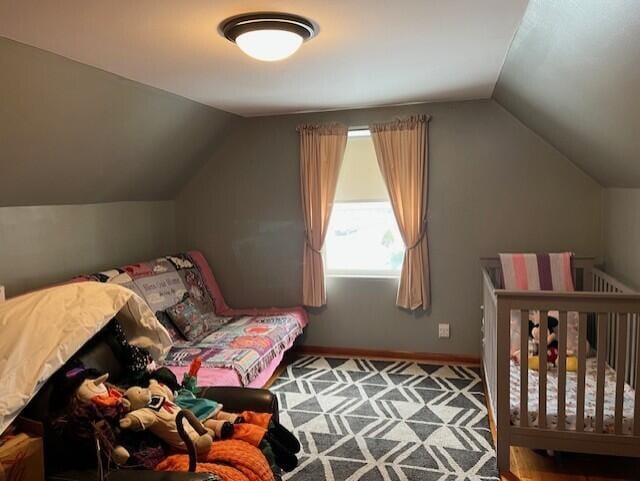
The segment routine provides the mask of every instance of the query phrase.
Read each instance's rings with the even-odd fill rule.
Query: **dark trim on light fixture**
[[[237,15],[224,20],[219,27],[219,32],[230,41],[235,43],[237,37],[244,33],[251,31],[272,29],[275,30],[283,30],[298,34],[305,41],[311,38],[317,34],[317,27],[309,20],[301,16],[286,13],[272,12],[259,12],[253,13]]]

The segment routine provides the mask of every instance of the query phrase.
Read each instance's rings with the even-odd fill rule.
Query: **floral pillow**
[[[232,319],[229,317],[218,317],[212,312],[202,312],[192,298],[187,297],[180,302],[166,309],[167,314],[183,337],[190,341],[196,341],[200,340],[221,327]]]

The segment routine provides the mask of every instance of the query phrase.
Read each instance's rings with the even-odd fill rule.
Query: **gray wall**
[[[0,207],[0,283],[6,286],[8,296],[14,296],[29,290],[66,280],[75,275],[92,272],[129,263],[151,259],[157,256],[173,252],[175,248],[174,202],[170,201],[151,201],[147,202],[125,202],[98,204],[50,206]]]
[[[640,289],[640,189],[606,189],[604,197],[604,220],[603,224],[605,267],[608,272],[617,276],[631,286]]]
[[[200,167],[235,116],[163,91],[146,86],[30,46],[0,37],[0,206],[66,204],[130,200],[170,200],[195,169]]]
[[[5,285],[10,296],[82,273],[142,260],[172,251],[176,247],[173,202],[152,202],[173,198],[177,190],[195,170],[202,166],[228,128],[238,117],[17,42],[0,38],[0,283]],[[136,200],[145,202],[113,203]]]
[[[527,11],[506,58],[494,95],[498,102],[538,133],[606,187],[603,205],[603,252],[606,271],[640,289],[640,136],[640,96],[637,91],[640,81],[640,23],[640,2],[633,0],[620,0],[604,2],[600,0],[530,0]]]
[[[506,108],[606,187],[640,187],[640,96],[638,90],[640,77],[640,0],[562,0],[530,0],[527,10],[509,51],[494,93],[495,98]]]
[[[394,307],[396,280],[340,278],[328,280],[328,306],[313,313],[303,342],[310,345],[479,355],[480,345],[480,280],[478,258],[502,251],[542,251],[571,250],[584,255],[602,255],[602,188],[554,149],[492,100],[433,104],[246,119],[231,132],[208,163],[187,183],[176,199],[178,247],[202,249],[211,262],[228,302],[236,307],[299,303],[301,298],[301,261],[303,230],[300,206],[297,123],[338,120],[354,127],[416,113],[431,113],[430,134],[429,236],[433,305],[429,312],[409,313]],[[451,340],[437,340],[437,322],[451,322]]]

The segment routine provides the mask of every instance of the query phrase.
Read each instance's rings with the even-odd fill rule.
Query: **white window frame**
[[[377,269],[331,269],[327,268],[326,242],[321,251],[323,258],[323,263],[325,267],[325,277],[330,278],[370,278],[393,279],[400,279],[401,267],[396,270],[390,269],[383,270]],[[370,137],[371,133],[368,127],[356,127],[348,129],[348,137]],[[382,202],[391,204],[387,197],[386,199],[381,199],[365,201],[345,201],[335,202],[334,205],[339,204],[347,204],[352,202],[360,204],[369,203],[380,203]]]

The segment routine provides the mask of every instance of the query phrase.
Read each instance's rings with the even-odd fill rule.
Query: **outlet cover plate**
[[[443,338],[447,339],[450,338],[450,324],[448,323],[440,323],[438,326],[438,334],[439,338]]]

